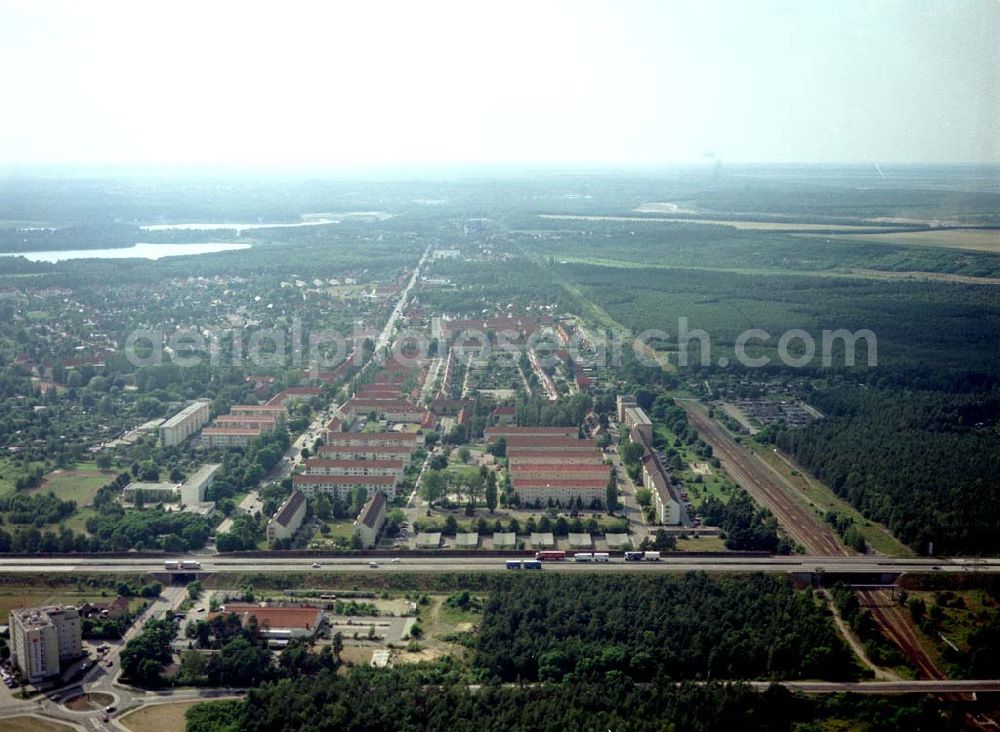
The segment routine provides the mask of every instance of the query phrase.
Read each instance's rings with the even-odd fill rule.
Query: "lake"
[[[248,249],[251,245],[244,243],[220,242],[185,243],[138,243],[130,247],[80,250],[66,250],[2,253],[0,256],[22,256],[31,261],[52,263],[65,260],[99,258],[108,259],[140,258],[154,260],[165,257],[191,255]]]

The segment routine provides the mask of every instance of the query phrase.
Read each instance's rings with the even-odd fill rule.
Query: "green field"
[[[57,469],[48,474],[41,485],[31,491],[45,493],[52,492],[62,500],[73,500],[81,507],[90,505],[99,489],[114,479],[115,475],[114,471],[101,471],[91,462],[78,464],[74,469]]]
[[[656,432],[665,438],[666,444],[679,453],[683,462],[686,466],[685,470],[673,474],[682,481],[693,505],[697,511],[703,501],[710,496],[717,498],[723,502],[728,502],[732,491],[727,489],[728,484],[721,469],[708,466],[708,472],[699,474],[694,468],[694,464],[707,465],[709,461],[695,453],[691,446],[682,444],[678,447],[673,447],[676,435],[663,425],[658,422],[655,427]],[[700,477],[702,482],[695,482]]]
[[[116,597],[116,592],[112,589],[101,590],[97,589],[78,590],[72,589],[55,590],[51,588],[30,586],[21,586],[14,584],[0,587],[0,616],[5,624],[11,609],[43,605],[79,605],[85,602],[101,603],[110,601]],[[130,598],[129,607],[132,612],[138,611],[147,601],[140,598]]]

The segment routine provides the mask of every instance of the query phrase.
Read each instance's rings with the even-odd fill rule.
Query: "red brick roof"
[[[579,430],[575,427],[529,427],[507,426],[488,427],[484,432],[487,442],[491,442],[501,437],[509,441],[514,438],[526,436],[535,437],[566,437],[575,439]]]
[[[564,487],[571,488],[604,488],[607,484],[607,480],[589,479],[574,480],[546,479],[530,479],[526,480],[517,480],[513,486],[515,490],[523,488],[545,488],[549,487],[554,488]]]
[[[271,630],[286,629],[300,629],[315,630],[321,621],[322,613],[320,608],[312,606],[278,607],[263,607],[251,604],[228,603],[222,607],[221,612],[210,615],[212,617],[234,613],[239,616],[244,624],[248,623],[251,617],[256,617],[258,626],[267,625]]]
[[[508,450],[540,450],[555,449],[575,451],[598,450],[596,441],[588,439],[578,439],[574,437],[548,436],[510,436],[507,440]]]

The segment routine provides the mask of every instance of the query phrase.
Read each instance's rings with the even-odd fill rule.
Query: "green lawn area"
[[[949,641],[964,651],[968,651],[967,636],[983,624],[983,617],[996,610],[998,604],[985,590],[973,589],[940,593],[931,591],[908,591],[909,597],[922,599],[928,610],[938,604],[938,595],[945,601],[941,605],[940,633]],[[945,651],[946,641],[937,635],[929,636],[921,629],[917,630],[925,646],[932,649],[939,659]],[[964,607],[954,607],[955,603],[952,598],[961,598]]]
[[[713,551],[726,551],[725,542],[721,537],[715,536],[702,536],[704,537],[678,539],[677,546],[678,551],[702,552]]]
[[[457,480],[461,479],[468,480],[474,479],[479,472],[479,465],[467,465],[459,463],[448,464],[446,471],[451,479]]]
[[[722,470],[709,466],[709,460],[697,454],[690,446],[682,444],[678,447],[673,447],[677,436],[660,423],[655,423],[655,431],[666,440],[666,445],[679,452],[681,459],[686,466],[684,470],[673,474],[682,481],[696,511],[707,497],[713,496],[724,502],[728,502],[732,491],[725,490],[726,484]],[[707,467],[707,471],[702,467],[700,473],[694,470],[694,464]],[[695,482],[700,476],[701,482]]]
[[[449,624],[456,625],[463,623],[467,623],[478,624],[482,619],[482,613],[478,612],[468,611],[450,607],[446,602],[442,602],[438,614],[438,620]]]
[[[324,534],[317,530],[310,541],[310,546],[321,546],[330,545],[338,538],[345,540],[349,542],[353,533],[353,521],[349,519],[331,519],[324,522],[330,529],[330,533]]]
[[[76,533],[88,533],[86,527],[86,521],[91,517],[96,515],[96,511],[91,507],[88,506],[83,508],[78,508],[75,513],[64,522],[67,528],[71,529]]]
[[[79,464],[71,469],[57,469],[48,474],[41,485],[31,491],[44,493],[53,492],[59,498],[63,500],[73,500],[81,507],[91,505],[96,494],[101,487],[115,478],[115,471],[99,471],[94,463],[88,462]]]
[[[0,458],[0,495],[3,495],[13,490],[16,479],[37,465],[42,464],[39,462],[33,462],[23,466],[16,465],[6,458]]]
[[[55,591],[51,588],[11,585],[0,588],[0,616],[6,624],[10,611],[16,608],[42,605],[65,604],[78,606],[84,602],[107,602],[115,598],[116,594],[113,589],[108,589],[103,596],[100,589],[89,589],[85,591],[77,591],[70,589]],[[141,598],[130,598],[129,607],[131,611],[136,612],[147,601]]]

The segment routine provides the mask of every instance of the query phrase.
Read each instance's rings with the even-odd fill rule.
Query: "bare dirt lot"
[[[0,719],[0,727],[6,732],[72,732],[72,727],[52,721],[30,716],[18,716]]]
[[[127,714],[119,721],[133,732],[184,732],[186,726],[185,717],[186,710],[201,702],[191,701],[151,705]]]
[[[854,232],[879,228],[869,224],[822,224],[806,223],[708,219],[626,216],[597,216],[558,214],[540,214],[539,218],[559,220],[596,221],[677,223],[719,225],[744,230],[773,231],[835,231]]]
[[[1000,230],[978,229],[949,229],[877,234],[837,234],[829,238],[836,239],[862,240],[889,244],[937,247],[1000,253]]]

